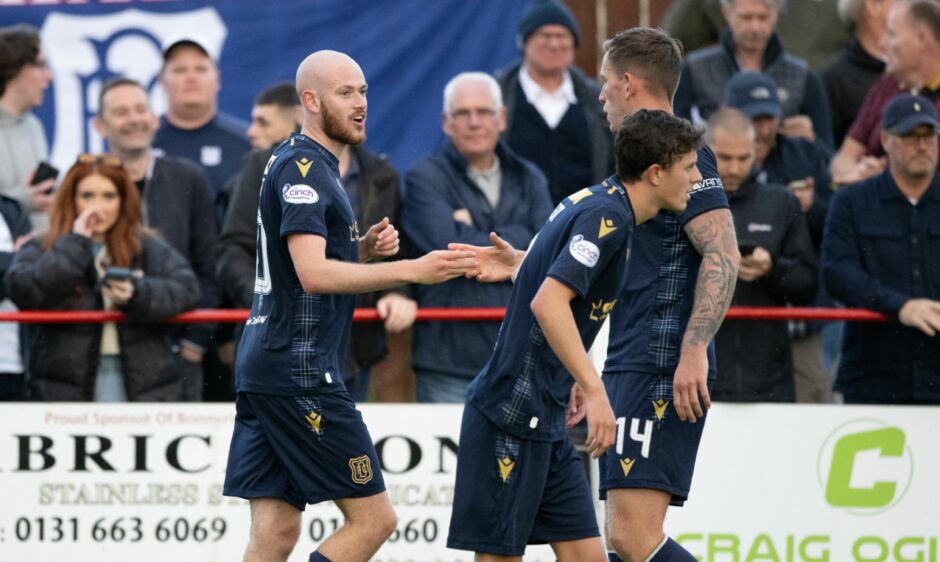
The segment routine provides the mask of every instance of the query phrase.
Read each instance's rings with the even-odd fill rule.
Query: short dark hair
[[[283,109],[291,109],[300,105],[300,100],[295,85],[290,82],[283,82],[267,88],[259,93],[254,101],[254,105],[275,105]]]
[[[931,34],[935,41],[940,42],[940,4],[935,0],[908,0],[909,11],[907,15],[908,22],[914,23],[915,22],[923,24]]]
[[[123,86],[131,86],[136,87],[142,90],[146,93],[147,89],[139,82],[133,79],[122,77],[117,77],[106,82],[102,87],[99,93],[98,100],[98,107],[97,112],[99,116],[103,113],[104,99],[106,94],[113,89]]]
[[[625,182],[634,182],[639,180],[646,169],[655,164],[667,169],[687,154],[698,149],[701,145],[703,132],[697,129],[688,121],[661,110],[640,110],[625,118],[615,138],[614,149],[618,176]]]
[[[682,50],[681,42],[673,38],[661,29],[646,27],[635,27],[619,32],[604,43],[603,49],[609,63],[620,73],[629,72],[638,76],[647,82],[654,91],[672,100],[678,84],[681,70]]]
[[[17,75],[27,65],[37,62],[40,48],[40,38],[38,29],[24,23],[0,28],[0,95],[4,94],[7,83]]]

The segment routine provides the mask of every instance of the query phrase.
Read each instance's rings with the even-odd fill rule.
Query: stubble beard
[[[365,133],[359,134],[349,128],[343,118],[332,111],[327,104],[323,104],[322,108],[323,122],[323,130],[327,137],[347,145],[361,145],[365,140]]]

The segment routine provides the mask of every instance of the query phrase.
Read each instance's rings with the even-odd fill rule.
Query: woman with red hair
[[[57,193],[50,214],[50,232],[30,242],[19,251],[5,279],[10,297],[20,309],[89,310],[119,310],[127,316],[127,323],[37,325],[27,361],[33,399],[51,401],[173,401],[182,399],[182,383],[175,365],[166,318],[193,308],[200,297],[197,279],[185,259],[142,226],[140,195],[117,159],[83,154],[67,173]]]

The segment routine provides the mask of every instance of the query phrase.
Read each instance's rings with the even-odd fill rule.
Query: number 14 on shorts
[[[629,435],[630,439],[641,444],[641,456],[648,459],[652,439],[653,427],[653,423],[650,419],[644,420],[635,417],[630,420],[630,426]],[[617,431],[616,445],[615,449],[618,456],[622,456],[623,454],[627,417],[621,417],[616,419]],[[640,421],[644,422],[643,431],[640,431]]]

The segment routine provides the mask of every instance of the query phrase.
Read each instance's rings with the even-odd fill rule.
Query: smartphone
[[[754,251],[756,249],[757,245],[753,243],[739,243],[739,251],[742,257],[751,255]]]
[[[107,282],[113,280],[121,281],[131,278],[132,274],[131,270],[129,268],[121,267],[108,267],[102,279],[102,282]]]
[[[34,173],[31,185],[37,185],[47,180],[57,178],[59,174],[59,170],[47,162],[43,161],[37,167]],[[44,193],[48,195],[53,193],[54,188],[50,186]]]

